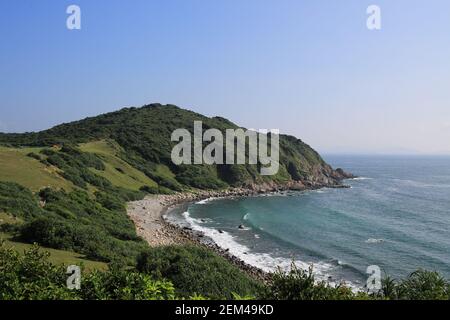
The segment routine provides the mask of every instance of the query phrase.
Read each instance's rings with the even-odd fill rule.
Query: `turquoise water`
[[[365,272],[368,265],[377,265],[387,273],[395,277],[404,277],[419,268],[438,271],[450,278],[450,157],[397,157],[329,156],[324,159],[335,167],[340,167],[362,178],[345,181],[351,189],[327,189],[305,192],[290,192],[269,196],[203,201],[172,215],[173,218],[203,232],[218,244],[249,263],[267,270],[272,270],[279,266],[287,268],[292,260],[305,269],[312,264],[317,275],[320,279],[344,280],[357,286],[364,285],[366,276]],[[245,229],[239,229],[238,225],[243,225]]]

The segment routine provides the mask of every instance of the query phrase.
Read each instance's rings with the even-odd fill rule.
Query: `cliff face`
[[[231,186],[240,187],[277,189],[282,188],[312,188],[324,186],[339,186],[341,180],[352,176],[339,169],[335,170],[326,163],[316,151],[299,139],[292,136],[280,135],[280,165],[278,173],[272,176],[261,176],[259,165],[174,165],[171,159],[171,150],[176,143],[171,142],[171,133],[177,128],[186,128],[193,134],[193,121],[203,121],[203,129],[216,128],[223,132],[227,129],[235,129],[240,127],[228,120],[220,117],[209,118],[199,114],[170,105],[151,104],[140,108],[127,108],[117,111],[58,126],[41,132],[20,134],[0,134],[0,144],[7,144],[15,146],[41,146],[64,145],[78,146],[81,144],[96,141],[107,141],[117,146],[116,155],[163,187],[177,191],[192,187],[203,189],[219,189]]]

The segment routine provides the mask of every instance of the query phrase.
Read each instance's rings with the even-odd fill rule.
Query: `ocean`
[[[292,262],[303,269],[312,266],[317,279],[337,283],[343,281],[354,287],[363,287],[367,277],[366,270],[369,265],[378,265],[384,273],[396,278],[403,278],[419,268],[437,271],[450,279],[450,157],[386,156],[324,156],[325,160],[335,168],[339,167],[360,177],[344,181],[351,189],[325,189],[301,192],[289,192],[253,197],[229,199],[208,199],[173,211],[167,216],[170,220],[202,232],[220,246],[229,249],[231,253],[248,263],[268,271],[279,269],[288,270]]]

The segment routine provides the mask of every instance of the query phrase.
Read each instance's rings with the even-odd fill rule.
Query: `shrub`
[[[162,186],[155,187],[153,186],[149,186],[145,185],[140,188],[140,191],[144,192],[148,194],[174,194],[175,192],[170,189],[167,188]]]
[[[95,271],[87,275],[83,280],[80,294],[83,299],[94,300],[171,300],[175,298],[175,290],[171,282],[165,280],[155,281],[148,275],[122,270],[115,269],[109,272],[105,272]]]
[[[77,223],[73,223],[60,219],[52,217],[42,217],[30,221],[19,227],[19,236],[20,240],[31,243],[37,243],[44,246],[59,249],[69,250],[82,253],[93,259],[108,262],[113,262],[119,265],[133,265],[138,254],[148,246],[141,239],[137,237],[133,229],[129,230],[120,227],[105,229],[95,225],[85,225]]]
[[[45,202],[44,208],[38,207],[38,199],[26,189],[13,184],[13,188],[6,188],[7,201],[3,204],[4,211],[13,213],[18,212],[22,216],[27,212],[24,208],[28,208],[32,203],[37,213],[26,217],[25,222],[23,226],[18,227],[18,236],[24,241],[32,243],[34,242],[57,249],[68,249],[85,254],[92,258],[109,262],[114,261],[120,264],[134,265],[136,257],[141,251],[147,248],[147,244],[137,236],[134,224],[126,215],[125,202],[142,198],[144,193],[118,188],[111,188],[106,191],[99,191],[95,193],[95,197],[82,190],[76,190],[68,193],[63,190],[55,190],[48,188],[42,189],[39,193],[39,198]],[[12,190],[21,190],[26,197],[20,197],[8,192]],[[0,209],[2,208],[1,185],[0,183]]]
[[[103,207],[104,207],[110,210],[123,211],[125,210],[125,204],[122,200],[115,196],[111,194],[108,194],[104,192],[97,192],[95,193],[96,199]]]
[[[390,277],[386,277],[382,282],[382,290],[381,295],[386,298],[390,299],[411,300],[450,300],[450,283],[437,272],[422,270],[417,270],[409,275],[407,278],[400,281],[396,281]]]
[[[233,298],[232,294],[233,292],[241,296],[253,295],[262,285],[250,278],[223,258],[212,252],[208,249],[194,246],[169,246],[167,247],[153,248],[144,252],[139,256],[137,264],[137,269],[150,275],[157,279],[165,278],[171,281],[176,287],[178,295],[188,298],[197,294],[207,297],[214,298]]]
[[[42,160],[40,155],[33,152],[31,152],[27,154],[27,156],[40,161],[41,160]]]
[[[146,193],[153,194],[158,194],[160,192],[158,187],[150,186],[145,185],[140,188],[140,190]]]
[[[61,222],[55,219],[41,217],[26,223],[20,228],[20,233],[21,239],[31,243],[39,243],[39,244],[55,248],[67,249],[70,248],[70,244],[72,235],[72,231],[68,226]]]
[[[0,300],[42,300],[65,299],[76,299],[76,295],[65,287],[66,279],[64,267],[59,266],[55,266],[48,262],[49,253],[41,252],[36,245],[22,255],[10,248],[6,248],[3,242],[0,242]]]
[[[0,182],[0,210],[7,212],[15,216],[23,218],[29,218],[41,215],[43,211],[38,205],[38,201],[31,192],[30,190],[15,183],[9,182]]]
[[[290,271],[286,273],[280,270],[275,273],[274,274],[270,283],[261,293],[262,298],[266,299],[281,300],[347,300],[356,298],[351,289],[343,285],[332,286],[325,282],[317,282],[314,276],[312,267],[307,271],[297,268],[293,262]]]
[[[176,180],[185,185],[189,185],[201,189],[219,189],[224,188],[228,186],[226,183],[215,177],[212,171],[212,168],[207,166],[201,165],[181,165],[177,168],[179,172],[176,174]]]
[[[147,275],[130,271],[115,269],[108,271],[94,271],[90,273],[81,272],[81,290],[69,290],[66,286],[67,277],[65,266],[56,266],[48,261],[48,252],[41,251],[37,245],[26,251],[23,255],[12,249],[6,247],[2,241],[0,247],[0,300],[35,300],[92,299],[113,300],[117,299],[124,300],[161,300],[174,299],[174,286],[166,280],[156,281]]]

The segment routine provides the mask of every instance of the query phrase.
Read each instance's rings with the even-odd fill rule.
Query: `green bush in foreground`
[[[65,266],[56,266],[48,261],[48,253],[40,251],[37,246],[21,254],[10,248],[5,247],[4,243],[0,243],[0,300],[77,300],[81,299],[86,300],[96,299],[109,300],[161,300],[174,299],[174,289],[172,284],[166,280],[154,281],[150,276],[135,272],[115,269],[108,271],[95,271],[91,273],[82,273],[81,284],[81,290],[69,290],[66,286],[67,276]]]
[[[188,297],[198,294],[212,298],[221,298],[232,299],[234,293],[240,296],[255,296],[255,293],[261,288],[261,284],[250,278],[240,270],[221,257],[207,249],[194,246],[169,246],[167,247],[153,248],[144,252],[138,257],[137,268],[139,271],[149,274],[157,279],[165,278],[169,280],[175,285],[177,294],[183,297]]]
[[[22,255],[12,249],[6,248],[2,241],[0,244],[0,300],[39,300],[62,299],[76,299],[74,292],[69,291],[65,286],[66,280],[65,269],[61,266],[56,266],[47,261],[47,254],[39,251],[37,246],[27,251]]]
[[[387,277],[383,281],[381,290],[378,294],[355,293],[343,285],[334,287],[324,282],[316,282],[312,270],[304,271],[293,266],[290,272],[286,273],[280,271],[274,274],[272,281],[266,285],[258,284],[244,275],[225,260],[208,252],[204,249],[192,247],[174,247],[162,248],[147,252],[140,257],[138,265],[147,273],[140,273],[133,270],[113,268],[108,271],[94,271],[90,273],[82,273],[81,290],[70,290],[66,288],[67,275],[65,266],[56,266],[48,261],[48,253],[42,251],[36,246],[21,254],[0,242],[0,300],[66,300],[168,300],[180,298],[184,299],[201,300],[215,298],[224,299],[245,300],[255,298],[281,300],[347,300],[370,299],[449,300],[449,282],[435,272],[420,270],[413,273],[406,279],[397,282]],[[169,281],[160,276],[166,274]],[[151,257],[156,258],[155,262],[150,261]],[[211,269],[207,266],[211,262]]]
[[[439,274],[438,273],[424,270],[417,270],[409,275],[405,280],[397,281],[389,277],[382,280],[382,288],[380,295],[385,298],[395,300],[450,300],[450,283]]]
[[[366,294],[354,294],[351,289],[343,285],[332,286],[325,282],[317,282],[315,279],[312,267],[307,271],[298,268],[292,263],[291,271],[286,273],[279,270],[273,276],[272,280],[260,295],[265,299],[282,300],[345,300],[369,298]]]
[[[263,290],[259,296],[264,299],[285,300],[349,300],[372,299],[407,300],[450,300],[450,283],[436,272],[421,270],[412,273],[405,279],[396,281],[389,277],[382,279],[382,288],[378,293],[354,292],[349,288],[344,285],[333,286],[325,282],[318,282],[316,281],[311,269],[307,271],[299,269],[293,264],[290,272],[285,273],[280,270],[274,274],[272,280]]]
[[[175,291],[171,282],[165,280],[155,281],[148,275],[132,272],[125,270],[115,270],[106,272],[95,271],[87,275],[83,281],[79,295],[82,299],[93,300],[171,300],[175,299]]]

